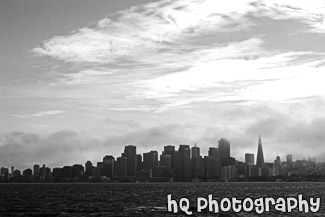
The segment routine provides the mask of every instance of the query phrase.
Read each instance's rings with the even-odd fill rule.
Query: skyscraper
[[[230,142],[227,140],[223,138],[221,138],[218,143],[218,147],[220,154],[220,158],[222,159],[231,157],[230,156]]]
[[[248,153],[246,153],[245,156],[245,163],[249,164],[250,165],[254,165],[254,154]]]
[[[158,168],[158,152],[156,151],[151,151],[147,153],[144,153],[143,156],[144,168],[147,172],[151,171],[152,173],[152,177],[156,177],[157,176]]]
[[[116,163],[116,175],[119,177],[123,177],[127,176],[127,158],[125,157],[118,157]]]
[[[287,166],[289,170],[293,169],[293,159],[292,154],[289,154],[286,156]]]
[[[258,146],[257,157],[256,166],[260,168],[262,168],[264,164],[264,158],[262,144],[261,140],[261,136],[259,134]]]
[[[110,155],[106,155],[103,159],[103,162],[101,170],[101,175],[106,176],[109,178],[112,178],[114,175],[115,159],[114,157]]]
[[[191,170],[192,178],[200,178],[204,177],[204,162],[200,154],[200,148],[196,146],[196,143],[194,147],[192,147],[192,153],[191,166]]]
[[[190,149],[189,145],[180,145],[178,150],[179,151],[175,152],[175,159],[176,177],[177,177],[179,181],[190,181],[191,179],[191,168],[190,153]]]
[[[136,176],[137,170],[137,162],[136,146],[130,145],[126,146],[125,145],[124,154],[123,152],[122,157],[126,157],[127,159],[127,176]]]
[[[220,162],[220,154],[219,149],[214,147],[210,147],[208,151],[208,156],[210,156],[214,158],[219,160]]]
[[[200,148],[196,146],[196,142],[194,147],[192,147],[192,158],[196,158],[200,156]]]
[[[37,164],[35,164],[33,168],[34,169],[33,174],[35,176],[39,176],[39,172],[40,166]]]
[[[165,146],[164,145],[164,150],[162,154],[163,155],[170,155],[171,157],[171,168],[173,169],[175,167],[174,162],[175,146],[169,145]]]

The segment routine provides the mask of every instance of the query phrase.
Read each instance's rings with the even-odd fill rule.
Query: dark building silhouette
[[[293,169],[293,161],[292,154],[288,154],[286,157],[287,166],[289,170]]]
[[[196,146],[196,142],[194,146],[195,147],[190,148],[192,149],[192,158],[195,158],[200,156],[200,148]]]
[[[39,176],[40,175],[39,172],[40,166],[37,164],[36,163],[33,167],[33,176]]]
[[[190,149],[189,145],[180,145],[178,151],[174,153],[176,154],[174,156],[175,162],[174,160],[175,166],[175,171],[177,180],[182,181],[190,181],[191,179],[191,160]]]
[[[169,145],[165,146],[164,145],[164,150],[162,154],[163,155],[170,155],[171,157],[171,168],[174,169],[175,167],[174,162],[175,146]]]
[[[217,167],[216,160],[213,156],[206,156],[204,157],[205,177],[207,179],[214,179],[218,177],[217,171]]]
[[[54,182],[58,182],[61,181],[62,174],[61,170],[63,169],[59,168],[53,168],[52,172],[53,180]]]
[[[84,168],[83,166],[79,164],[76,164],[72,166],[72,178],[76,178],[76,180],[80,178],[80,175],[81,177],[84,173]]]
[[[68,182],[70,182],[72,179],[72,167],[70,166],[64,166],[61,170],[61,181]]]
[[[92,170],[92,176],[95,177],[99,177],[100,175],[100,167],[96,166],[98,167],[94,167],[93,165]]]
[[[127,145],[129,146],[125,146],[124,153],[123,152],[122,157],[126,157],[127,159],[127,176],[132,176],[130,177],[136,176],[137,172],[137,161],[136,146],[132,145]]]
[[[220,161],[220,152],[218,148],[214,147],[210,147],[208,151],[208,156],[210,156],[216,159],[219,159]]]
[[[259,136],[258,145],[257,157],[256,166],[260,168],[262,168],[264,164],[264,157],[262,145],[261,138],[260,134]]]
[[[85,164],[85,175],[90,176],[92,176],[92,168],[93,166],[91,161],[87,161]]]
[[[220,159],[229,158],[230,156],[230,142],[227,140],[223,138],[221,138],[218,143],[218,147],[220,154]]]
[[[113,156],[109,155],[103,158],[103,162],[100,173],[101,173],[101,176],[105,176],[109,178],[112,178],[114,175],[115,158]]]
[[[254,165],[254,154],[248,153],[246,153],[245,156],[245,163],[249,164],[250,165]]]
[[[137,154],[137,172],[143,169],[144,169],[143,160],[142,159],[142,155],[141,154]]]
[[[191,168],[191,177],[195,179],[200,178],[204,178],[204,162],[201,155],[200,154],[200,148],[196,146],[196,143],[194,147],[192,147],[192,151]]]
[[[225,158],[221,159],[221,165],[222,167],[233,166],[237,163],[236,162],[235,158],[231,157],[227,157],[229,158]]]
[[[158,167],[158,152],[156,151],[151,151],[147,153],[144,153],[143,156],[143,160],[144,168],[148,173],[150,178],[151,177],[157,177]]]
[[[214,147],[210,147],[208,151],[208,156],[211,157],[212,159],[209,158],[206,159],[206,163],[205,164],[207,168],[207,172],[209,172],[209,178],[215,178],[219,177],[220,179],[221,173],[221,161],[220,152],[219,148]],[[212,163],[214,164],[212,165],[209,164]],[[212,161],[212,160],[213,158],[213,162]]]
[[[32,181],[32,171],[29,167],[27,170],[26,168],[23,172],[23,178],[25,182],[29,182]]]
[[[160,155],[160,165],[161,167],[165,167],[167,170],[171,170],[171,157],[172,159],[171,155]]]
[[[123,177],[127,176],[127,158],[125,157],[118,157],[116,163],[116,175],[119,177]]]

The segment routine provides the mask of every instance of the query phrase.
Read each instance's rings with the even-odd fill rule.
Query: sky
[[[231,146],[231,155],[242,162],[246,153],[257,153],[258,134],[261,134],[265,160],[272,163],[278,154],[284,161],[287,154],[293,154],[293,160],[316,157],[319,162],[325,161],[325,76],[324,72],[325,60],[325,0],[317,0],[218,1],[212,0],[98,0],[94,1],[80,0],[59,1],[41,0],[0,0],[0,166],[13,166],[23,169],[38,163],[53,167],[78,163],[83,164],[88,160],[99,162],[106,155],[119,156],[126,145],[135,144],[139,153],[155,150],[162,151],[164,145],[195,144],[201,148],[201,155],[207,155],[208,147],[217,147],[219,138],[229,139]]]

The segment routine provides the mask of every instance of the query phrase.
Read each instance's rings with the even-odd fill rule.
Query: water
[[[191,203],[191,208],[193,211],[193,216],[325,216],[325,183],[304,183],[301,182],[297,183],[138,183],[86,183],[56,184],[0,184],[0,216],[91,216],[187,216],[183,213],[174,214],[167,211],[167,195],[172,194],[172,199],[178,199],[182,197],[188,198]],[[242,199],[246,197],[256,198],[261,197],[295,197],[302,192],[305,199],[312,197],[321,197],[321,205],[318,213],[312,213],[304,214],[296,211],[292,213],[283,213],[276,211],[266,213],[259,215],[253,212],[242,212],[238,213],[230,212],[219,214],[209,212],[199,213],[196,212],[196,201],[197,197],[206,197],[210,194],[214,195],[214,199],[220,200],[225,197],[236,197]]]

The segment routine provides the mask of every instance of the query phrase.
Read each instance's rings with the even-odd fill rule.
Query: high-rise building
[[[123,177],[127,176],[127,158],[125,157],[118,157],[116,163],[116,175],[119,177]]]
[[[55,182],[59,182],[61,180],[62,174],[62,169],[57,167],[58,168],[53,168],[53,175],[52,173],[53,177],[53,181]]]
[[[293,161],[292,154],[288,154],[286,157],[286,160],[288,164],[292,164]]]
[[[254,166],[254,154],[248,153],[246,153],[245,156],[245,163],[246,163],[252,166],[253,164]]]
[[[171,168],[174,169],[175,167],[174,162],[175,146],[169,145],[165,146],[164,145],[164,150],[162,154],[163,155],[170,155],[171,157]]]
[[[161,167],[165,167],[167,170],[171,170],[171,155],[160,155],[160,165]]]
[[[26,168],[23,172],[24,181],[30,182],[32,179],[32,170],[28,168],[27,170]]]
[[[106,155],[103,159],[103,163],[101,169],[100,169],[101,171],[100,172],[102,176],[105,176],[109,178],[111,178],[115,175],[114,174],[115,158],[114,157],[110,155]]]
[[[281,166],[281,160],[279,156],[277,156],[274,162],[274,165],[279,166]]]
[[[137,162],[136,146],[130,145],[126,146],[125,145],[124,154],[123,152],[122,156],[127,158],[127,176],[136,176],[137,170]]]
[[[220,178],[220,174],[217,173],[220,173],[220,169],[218,170],[216,160],[213,156],[204,156],[204,160],[205,176],[206,179],[214,179],[218,177]],[[219,163],[219,168],[220,168],[220,164]]]
[[[39,172],[40,166],[37,164],[36,163],[33,167],[33,176],[39,176],[40,175]]]
[[[195,146],[191,148],[192,150],[192,159],[200,156],[200,148],[196,146],[196,142],[195,145]]]
[[[147,153],[144,153],[143,155],[144,169],[148,172],[150,171],[152,175],[152,177],[156,177],[157,176],[158,168],[158,152],[156,151],[151,151]]]
[[[72,178],[78,177],[78,178],[84,174],[84,168],[83,166],[79,164],[75,164],[74,166],[73,164],[72,171]]]
[[[223,180],[232,181],[236,176],[236,167],[234,166],[224,166],[223,168],[222,166],[221,179]]]
[[[212,158],[213,159],[208,159],[208,157],[205,161],[206,168],[210,168],[210,169],[206,169],[206,171],[209,171],[209,178],[214,178],[219,177],[220,179],[221,173],[221,164],[220,151],[218,148],[214,147],[210,147],[208,151],[208,156]],[[212,166],[208,164],[211,164],[211,161],[213,165]],[[212,167],[213,169],[211,169]],[[211,171],[213,170],[213,172]]]
[[[180,145],[178,150],[179,151],[175,152],[175,159],[174,163],[175,163],[176,174],[176,178],[180,181],[190,181],[191,179],[191,162],[190,157],[191,157],[190,153],[190,149],[189,145]]]
[[[196,146],[196,143],[194,147],[192,147],[192,151],[191,168],[191,172],[192,178],[204,178],[204,161],[200,154],[200,148]]]
[[[144,169],[143,163],[142,156],[141,154],[137,154],[137,172],[143,169]]]
[[[264,164],[264,157],[262,145],[261,138],[260,134],[259,136],[258,145],[257,157],[256,166],[260,168],[262,168]]]
[[[227,140],[223,138],[221,138],[218,143],[219,153],[220,151],[220,158],[222,159],[231,157],[230,156],[230,142]]]
[[[88,176],[92,176],[92,168],[93,166],[91,161],[87,161],[85,164],[85,175]]]
[[[216,159],[220,160],[220,152],[218,148],[214,147],[210,147],[208,151],[208,156],[210,156]]]

